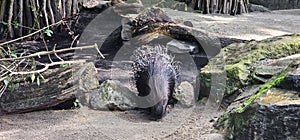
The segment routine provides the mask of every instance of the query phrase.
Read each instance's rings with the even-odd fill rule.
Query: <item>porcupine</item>
[[[179,65],[167,54],[167,50],[165,46],[158,45],[154,46],[145,45],[135,50],[132,58],[133,62],[133,79],[135,83],[138,92],[138,96],[146,97],[146,96],[151,98],[153,104],[149,104],[149,108],[147,108],[150,113],[151,117],[155,120],[162,119],[166,114],[167,105],[171,101],[172,97],[175,92],[175,89],[178,85],[180,81],[179,72]]]

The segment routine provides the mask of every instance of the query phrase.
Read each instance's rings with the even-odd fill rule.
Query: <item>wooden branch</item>
[[[39,52],[26,56],[14,58],[8,58],[0,59],[0,61],[9,61],[7,60],[15,61],[21,59],[23,59],[17,64],[19,65],[24,62],[26,58],[39,57],[44,55],[55,54],[67,51],[76,50],[80,50],[92,48],[95,48],[100,55],[101,56],[104,58],[104,57],[100,51],[99,50],[97,44],[95,44],[95,45],[79,47],[75,48],[69,48],[57,50],[54,49],[53,51],[47,51]],[[10,76],[17,75],[25,75],[30,74],[41,73],[49,69],[49,67],[64,64],[69,64],[82,63],[86,61],[84,60],[77,60],[75,61],[68,61],[52,62],[48,64],[45,64],[41,63],[41,65],[44,65],[44,68],[38,70],[32,71],[24,71],[14,72],[13,69],[14,69],[18,66],[16,66],[12,68],[7,68],[6,66],[2,65],[0,65],[2,67],[7,71],[8,71]],[[0,81],[1,81],[7,78],[6,77],[2,77]]]
[[[41,32],[42,31],[49,28],[50,27],[61,24],[63,21],[62,20],[60,21],[45,27],[32,33],[25,36],[23,36],[19,38],[8,41],[0,44],[0,46],[1,46],[15,42],[29,37]]]
[[[60,61],[64,61],[60,56],[59,57],[57,53],[54,53],[54,54]],[[55,51],[56,45],[56,43],[53,48],[53,51]]]
[[[8,86],[4,84],[4,86],[0,86],[1,87],[0,92],[0,98],[1,98],[3,94],[7,87]]]
[[[13,63],[6,67],[7,66],[1,65],[1,67],[4,67],[4,71],[3,68],[0,72],[1,73],[3,74],[0,75],[0,77],[2,77],[6,75],[15,68],[14,64],[17,62],[15,60]],[[5,69],[11,69],[9,71]],[[2,81],[1,79],[0,81]],[[4,73],[2,73],[2,72],[3,72]]]
[[[76,35],[73,39],[71,44],[70,47],[74,47],[73,46],[75,42],[79,36],[79,35],[80,34]]]
[[[11,76],[16,75],[24,75],[33,74],[40,73],[44,72],[50,68],[48,67],[64,64],[71,64],[82,63],[86,62],[83,60],[79,60],[75,61],[67,61],[53,62],[48,64],[44,64],[44,68],[38,70],[32,71],[28,71],[12,72],[10,74]]]
[[[13,72],[12,69],[10,69],[3,65],[0,65],[1,67],[5,69],[5,70],[9,72]]]
[[[49,50],[47,44],[44,37],[43,39],[42,37],[42,40],[46,49],[47,53]],[[51,58],[50,54],[48,54],[48,60],[49,58],[50,62],[54,62],[53,61]]]
[[[80,50],[93,48],[96,49],[96,50],[102,58],[104,58],[103,54],[100,51],[97,44],[93,45],[87,46],[72,48],[68,48],[57,50],[47,51],[43,51],[32,54],[26,56],[14,58],[4,58],[0,59],[0,61],[14,61],[16,60],[29,58],[38,57],[51,54],[65,52],[67,51]]]
[[[25,59],[21,60],[20,62],[18,62],[19,63],[15,65],[13,64],[12,64],[8,67],[7,67],[3,65],[0,66],[2,67],[7,71],[5,72],[1,75],[0,81],[2,81],[6,79],[7,79],[7,78],[10,72],[14,72],[12,71],[17,68],[19,65],[25,61]],[[11,69],[10,66],[11,66],[14,65]],[[16,63],[16,62],[12,62],[15,63]],[[6,74],[7,76],[5,76]]]

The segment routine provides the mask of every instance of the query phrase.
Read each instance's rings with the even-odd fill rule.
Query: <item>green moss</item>
[[[235,80],[236,81],[238,81],[242,83],[242,84],[246,84],[245,83],[247,80],[250,73],[251,72],[247,69],[247,65],[244,63],[239,63],[231,65],[226,65],[226,68],[225,68],[228,75],[229,76]]]
[[[260,87],[259,91],[255,95],[250,97],[250,99],[246,101],[243,105],[235,110],[235,112],[240,113],[244,112],[250,105],[253,101],[265,93],[270,89],[280,84],[288,75],[288,73],[290,69],[291,68],[295,66],[295,64],[291,63],[288,67],[280,72],[279,76],[275,75],[276,76],[273,76],[271,80]]]
[[[237,137],[237,136],[241,136],[244,134],[248,134],[246,133],[250,130],[248,129],[251,119],[253,113],[249,111],[247,115],[245,114],[247,113],[241,113],[243,114],[232,112],[227,112],[219,118],[217,122],[214,125],[217,129],[222,130],[225,134],[225,138],[228,139],[233,139]],[[241,139],[243,139],[242,137]]]
[[[99,88],[102,90],[101,95],[101,99],[107,101],[111,101],[112,100],[111,97],[112,99],[111,95],[113,91],[113,87],[111,86],[112,85],[106,82],[106,83],[101,85],[103,86]]]
[[[227,139],[233,139],[238,137],[236,136],[243,136],[247,135],[247,134],[249,130],[249,125],[251,121],[252,115],[252,113],[251,112],[247,112],[248,114],[244,113],[246,114],[233,113],[229,115],[229,118],[228,123],[231,125],[228,125],[226,133],[226,135],[225,135]],[[240,138],[243,139],[245,138]]]
[[[223,59],[225,59],[225,69],[227,73],[226,90],[225,94],[230,94],[239,89],[248,85],[246,84],[253,81],[250,80],[255,79],[255,74],[251,74],[250,68],[254,67],[256,66],[252,64],[258,63],[256,62],[267,59],[276,59],[299,53],[300,53],[300,35],[294,35],[290,36],[286,36],[273,38],[258,42],[253,41],[246,43],[241,43],[233,44],[222,50],[227,53]],[[280,84],[288,75],[288,73],[296,69],[299,66],[292,62],[289,66],[283,69],[279,67],[278,69],[271,69],[265,73],[273,77],[269,79],[260,79],[260,81],[265,82],[259,89],[256,94],[251,97],[244,104],[238,108],[227,112],[219,118],[214,126],[219,129],[222,129],[226,134],[226,139],[247,139],[249,129],[249,126],[254,118],[256,107],[253,103],[258,98],[265,94],[268,90],[273,88]],[[213,73],[208,71],[210,67],[216,67],[212,65],[218,64],[217,59],[222,59],[222,56],[217,56],[204,68],[206,77]],[[203,79],[199,79],[202,81],[208,81]]]
[[[259,61],[267,59],[276,59],[288,56],[295,54],[300,53],[300,38],[298,33],[297,35],[293,35],[276,37],[268,39],[261,41],[252,41],[244,43],[235,43],[228,46],[222,49],[220,53],[209,61],[208,65],[203,68],[202,69],[199,75],[200,80],[203,88],[209,89],[211,85],[210,76],[215,73],[213,68],[219,66],[224,66],[227,74],[226,83],[227,84],[225,94],[231,94],[238,89],[244,87],[249,80],[253,79],[250,74],[251,74],[249,69],[251,68],[253,64]]]

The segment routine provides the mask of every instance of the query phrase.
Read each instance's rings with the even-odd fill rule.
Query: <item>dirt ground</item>
[[[174,108],[162,121],[151,121],[146,118],[145,114],[137,111],[121,112],[99,111],[86,109],[64,110],[54,110],[42,111],[20,114],[1,116],[0,139],[6,140],[17,139],[63,139],[129,139],[127,140],[136,139],[180,139],[189,138],[196,139],[211,136],[221,139],[221,135],[215,134],[210,134],[212,131],[212,121],[218,116],[203,116],[203,114],[210,114],[202,112],[205,110],[203,106],[196,106],[198,107],[187,109]]]
[[[162,121],[150,121],[145,118],[144,114],[136,111],[121,112],[117,111],[97,111],[84,108],[71,110],[54,110],[40,111],[21,114],[16,114],[0,116],[0,139],[6,140],[19,139],[67,139],[120,139],[208,139],[218,140],[222,139],[222,135],[216,133],[212,126],[213,123],[222,112],[214,110],[208,109],[203,105],[196,105],[195,107],[187,109],[177,108],[172,109]],[[168,14],[176,21],[181,22],[188,20],[194,24],[194,27],[218,36],[223,36],[248,40],[254,39],[259,40],[270,37],[275,36],[294,33],[300,33],[300,10],[275,11],[271,13],[252,13],[238,16],[216,15],[204,15],[173,11],[167,10]]]

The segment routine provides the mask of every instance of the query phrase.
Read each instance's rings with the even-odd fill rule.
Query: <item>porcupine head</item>
[[[139,100],[140,105],[148,108],[150,112],[152,118],[156,120],[163,118],[166,114],[166,110],[168,103],[172,96],[179,82],[178,71],[178,65],[173,62],[173,58],[170,57],[167,53],[166,47],[162,46],[150,46],[146,45],[148,46],[143,46],[135,50],[132,58],[133,62],[133,70],[134,76],[133,76],[136,87],[140,97],[142,97],[140,101]]]

